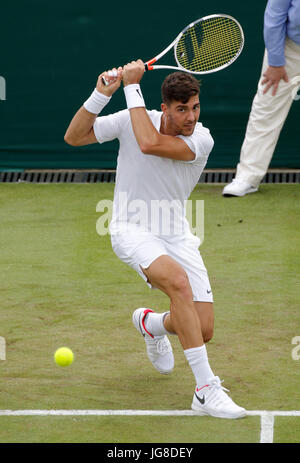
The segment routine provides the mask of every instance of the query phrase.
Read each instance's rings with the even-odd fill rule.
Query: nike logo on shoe
[[[202,405],[206,404],[205,403],[205,395],[201,395],[203,396],[201,397],[196,394],[196,392],[200,392],[200,390],[208,386],[209,385],[204,385],[206,386],[202,386],[201,388],[196,387],[195,395],[198,400],[201,404]]]
[[[195,395],[199,402],[203,405],[205,404],[205,397],[203,394],[202,398],[200,397],[195,393]]]

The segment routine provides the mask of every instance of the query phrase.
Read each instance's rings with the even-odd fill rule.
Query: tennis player
[[[246,415],[245,409],[235,404],[225,391],[218,376],[214,374],[210,366],[205,343],[213,337],[214,320],[212,291],[206,269],[198,249],[200,244],[199,238],[191,233],[185,214],[185,203],[198,181],[213,146],[213,140],[208,129],[198,122],[200,113],[199,82],[190,74],[176,72],[166,77],[162,85],[162,100],[161,111],[147,111],[140,84],[144,72],[144,63],[139,60],[104,73],[99,76],[95,90],[75,115],[65,135],[65,141],[72,145],[79,146],[118,139],[120,144],[117,166],[113,213],[110,229],[113,250],[120,259],[138,272],[151,288],[158,288],[170,298],[170,312],[158,313],[149,308],[137,308],[133,314],[134,326],[144,338],[148,356],[154,367],[162,374],[170,374],[174,366],[174,357],[168,335],[174,334],[178,336],[188,362],[195,377],[196,387],[192,402],[192,409],[203,415],[226,418],[239,418]],[[105,116],[98,116],[123,81],[127,109]],[[169,214],[168,227],[159,218],[154,204],[166,205]],[[103,84],[103,76],[109,85]],[[138,209],[143,210],[143,214],[138,214]]]

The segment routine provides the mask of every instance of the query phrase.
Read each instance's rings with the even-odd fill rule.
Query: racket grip
[[[111,77],[117,77],[118,73],[117,75],[117,71],[113,70],[114,71],[108,71],[108,75]],[[102,81],[102,82],[105,86],[109,85],[109,83],[105,78],[103,75],[101,79]]]
[[[148,71],[153,70],[153,66],[152,65],[156,62],[156,58],[152,58],[154,59],[148,61],[148,62],[145,63],[145,71]]]

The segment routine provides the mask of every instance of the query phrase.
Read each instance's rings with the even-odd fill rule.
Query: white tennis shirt
[[[186,202],[197,183],[206,163],[214,143],[209,130],[198,122],[192,136],[180,136],[195,154],[195,159],[191,161],[181,161],[142,153],[136,140],[132,127],[129,111],[127,109],[110,115],[97,117],[94,124],[94,131],[97,141],[101,144],[118,138],[120,145],[118,154],[112,218],[110,226],[110,234],[116,233],[128,223],[134,223],[151,230],[154,234],[163,238],[172,240],[189,232],[189,226],[185,216],[185,208]],[[160,131],[162,112],[153,110],[147,112],[155,128]]]

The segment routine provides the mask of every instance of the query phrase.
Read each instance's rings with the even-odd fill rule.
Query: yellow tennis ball
[[[57,365],[64,367],[67,366],[71,365],[74,359],[74,355],[71,349],[70,349],[66,347],[62,347],[57,349],[54,355],[54,359]]]

